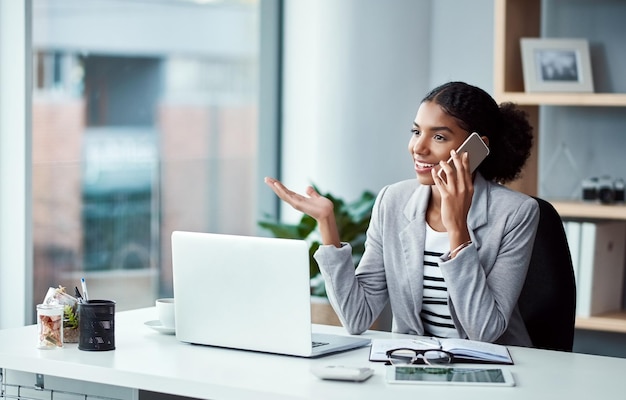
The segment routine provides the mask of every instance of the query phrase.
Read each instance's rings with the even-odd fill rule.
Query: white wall
[[[364,188],[379,189],[388,181],[411,177],[410,160],[406,152],[410,126],[417,105],[428,85],[429,62],[423,56],[428,53],[430,1],[396,0],[384,2],[373,0],[296,0],[285,2],[283,121],[283,180],[295,190],[301,191],[308,183],[315,183],[322,190],[349,197],[356,197]]]
[[[285,5],[282,176],[283,181],[294,190],[302,192],[307,184],[314,183],[321,189],[351,200],[367,189],[377,192],[385,185],[399,180],[415,178],[407,147],[412,122],[421,98],[434,86],[449,80],[464,80],[490,90],[493,84],[493,5],[491,0],[388,0],[287,0]],[[282,210],[287,219],[296,219],[299,215],[286,207]]]
[[[489,93],[493,92],[494,13],[493,0],[437,0],[432,2],[432,24],[430,32],[431,39],[430,72],[430,83],[433,87],[449,81],[459,80],[481,87]]]

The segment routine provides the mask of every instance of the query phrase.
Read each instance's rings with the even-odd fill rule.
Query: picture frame
[[[594,91],[589,48],[589,42],[585,39],[556,39],[534,38],[521,38],[521,51],[525,92],[570,92],[589,93]]]

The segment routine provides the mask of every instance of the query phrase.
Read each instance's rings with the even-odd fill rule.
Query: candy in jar
[[[63,305],[45,304],[39,304],[37,307],[37,332],[38,334],[37,347],[41,349],[51,349],[63,347]]]

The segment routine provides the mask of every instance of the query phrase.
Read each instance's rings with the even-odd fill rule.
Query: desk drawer
[[[138,390],[124,387],[88,382],[26,372],[2,369],[0,380],[0,391],[2,399],[37,400],[138,400]]]

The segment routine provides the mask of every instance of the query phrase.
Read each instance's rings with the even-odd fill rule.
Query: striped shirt
[[[459,336],[453,323],[448,305],[448,296],[446,283],[441,273],[438,263],[440,258],[449,248],[449,241],[447,232],[438,232],[434,230],[427,223],[424,257],[423,296],[422,310],[420,314],[425,330],[425,335],[439,337],[453,337],[458,338]]]

